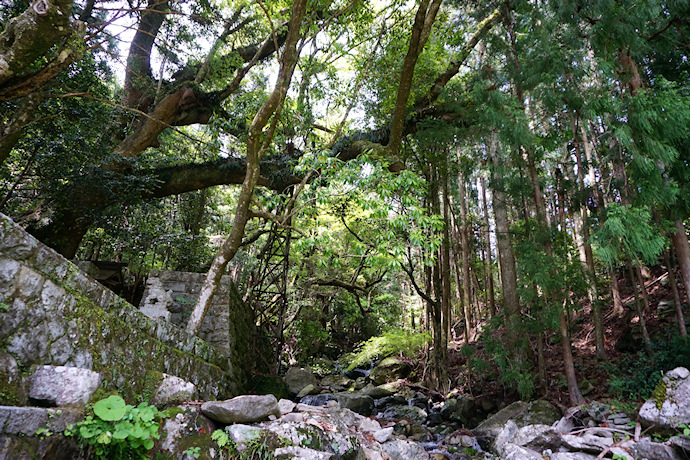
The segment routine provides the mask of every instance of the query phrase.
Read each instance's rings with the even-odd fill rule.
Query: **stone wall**
[[[201,287],[205,278],[205,274],[159,270],[152,270],[149,274],[140,306],[141,311],[149,317],[162,317],[182,328],[185,328]],[[230,337],[229,314],[231,299],[231,292],[234,288],[231,276],[222,276],[221,284],[218,290],[214,295],[211,306],[206,314],[199,333],[199,337],[226,353],[230,353]]]
[[[235,344],[229,344],[230,356],[222,351],[167,321],[153,320],[92,279],[67,260],[28,234],[6,216],[0,214],[0,404],[23,405],[27,403],[25,378],[32,366],[41,364],[73,366],[99,371],[103,376],[103,391],[118,390],[127,400],[145,399],[147,392],[147,374],[162,372],[177,376],[195,384],[200,398],[208,399],[225,398],[241,393],[246,356],[235,352]]]

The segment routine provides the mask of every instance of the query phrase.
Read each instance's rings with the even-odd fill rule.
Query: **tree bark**
[[[665,263],[667,267],[669,278],[669,282],[671,287],[674,300],[676,317],[681,337],[686,338],[687,334],[685,323],[684,315],[676,278],[671,262],[671,255],[672,249],[664,252]]]
[[[489,311],[491,317],[495,316],[497,312],[496,308],[494,284],[492,264],[492,255],[490,233],[490,226],[488,209],[486,191],[485,181],[482,176],[480,179],[482,191],[482,203],[484,222],[482,233],[484,237],[486,249],[486,271],[488,295]]]
[[[221,278],[229,261],[233,259],[241,244],[247,222],[249,218],[249,208],[253,194],[259,178],[259,163],[263,153],[272,140],[273,129],[269,129],[263,137],[262,132],[269,120],[281,107],[288,89],[299,54],[296,46],[300,36],[301,23],[305,15],[307,0],[296,0],[293,4],[286,42],[280,61],[280,66],[278,76],[274,90],[258,111],[250,125],[247,144],[247,172],[238,199],[233,226],[230,234],[214,259],[200,291],[198,299],[187,325],[187,329],[193,334],[197,334],[206,313],[210,307],[212,299],[220,283]]]
[[[461,222],[460,236],[461,242],[462,269],[463,285],[463,302],[465,327],[464,342],[468,344],[472,329],[471,313],[472,307],[470,296],[471,283],[470,280],[470,273],[468,237],[468,222],[466,206],[465,181],[464,175],[460,172],[458,178],[459,202]]]
[[[676,230],[672,237],[674,247],[679,264],[680,273],[684,284],[687,298],[690,304],[690,246],[683,223],[679,220],[675,220],[675,227]]]

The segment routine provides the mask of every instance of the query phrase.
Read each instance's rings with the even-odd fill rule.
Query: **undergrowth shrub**
[[[373,337],[362,343],[354,353],[347,355],[343,358],[348,364],[347,369],[348,371],[374,361],[391,356],[396,355],[411,357],[415,356],[430,340],[430,335],[427,333],[419,333],[400,330],[385,333],[380,336]]]
[[[146,403],[142,403],[137,406],[128,405],[120,396],[112,395],[95,403],[93,407],[93,415],[88,415],[85,419],[73,425],[69,425],[63,434],[67,436],[74,436],[82,447],[88,451],[89,458],[102,459],[149,459],[148,452],[160,436],[159,430],[160,422],[165,416],[165,412],[159,412],[157,408]]]
[[[642,352],[635,355],[629,355],[622,357],[618,364],[607,364],[606,368],[610,374],[608,385],[612,394],[618,397],[636,400],[644,400],[649,398],[664,373],[677,367],[683,367],[690,368],[690,343],[679,337],[675,337],[669,340],[664,340],[652,343],[654,353],[651,358]]]

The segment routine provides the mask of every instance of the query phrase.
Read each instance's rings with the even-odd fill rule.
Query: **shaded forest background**
[[[232,274],[269,341],[263,369],[276,372],[287,363],[323,356],[335,359],[374,336],[399,344],[429,342],[421,356],[420,377],[439,391],[483,381],[524,398],[550,393],[563,394],[565,405],[582,403],[582,380],[606,384],[611,395],[636,399],[653,389],[658,371],[688,362],[684,310],[690,300],[690,251],[686,230],[690,209],[690,4],[685,1],[505,1],[501,2],[320,0],[196,2],[157,0],[121,2],[38,0],[32,3],[3,0],[0,27],[0,209],[68,258],[127,262],[125,297],[136,304],[151,268],[209,273],[187,328],[196,332],[222,274]]]

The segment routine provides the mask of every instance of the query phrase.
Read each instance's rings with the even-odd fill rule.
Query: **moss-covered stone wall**
[[[241,367],[245,356],[225,353],[171,323],[151,320],[134,307],[86,275],[73,264],[34,238],[5,216],[0,213],[0,367],[0,404],[26,405],[26,376],[31,366],[41,364],[74,366],[101,372],[104,380],[102,391],[118,391],[129,400],[146,399],[147,372],[162,372],[180,377],[195,384],[201,398],[222,399],[241,393],[244,371]]]

